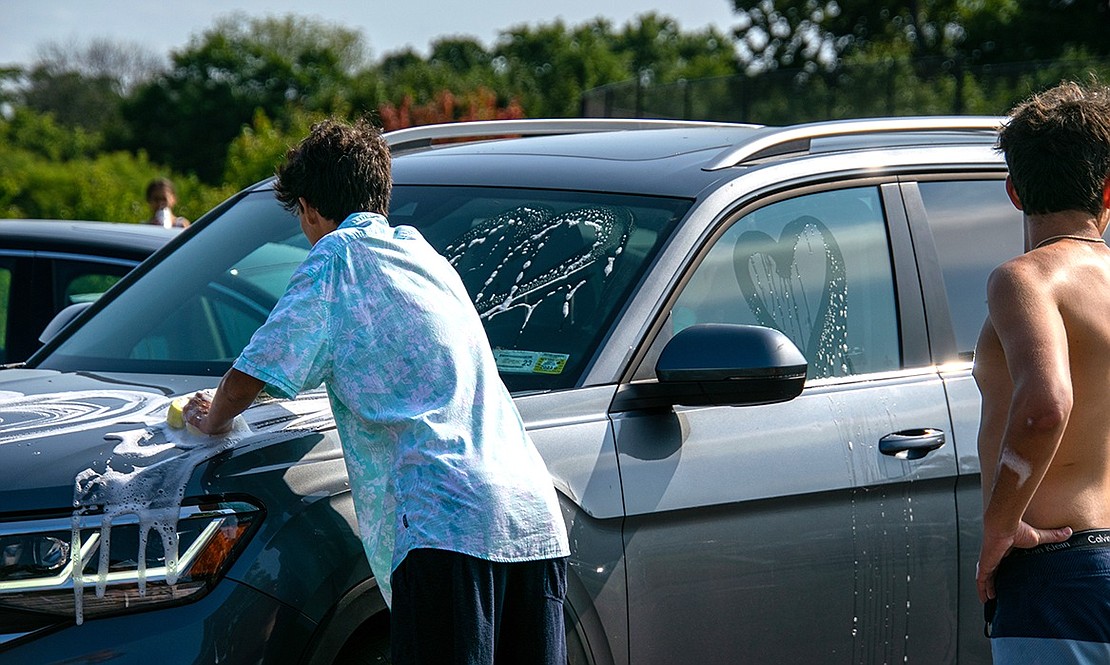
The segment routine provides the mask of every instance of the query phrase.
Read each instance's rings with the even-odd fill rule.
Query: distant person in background
[[[173,207],[177,202],[175,190],[172,182],[165,178],[156,178],[149,183],[146,190],[146,198],[151,210],[151,217],[146,220],[147,224],[157,225],[169,228],[177,227],[182,228],[189,226],[190,221],[183,217],[176,216],[173,211]]]

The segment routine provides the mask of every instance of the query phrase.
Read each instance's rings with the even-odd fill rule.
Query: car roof
[[[469,186],[558,189],[695,198],[712,185],[735,178],[735,169],[753,169],[811,156],[895,148],[933,149],[972,146],[981,148],[967,154],[981,161],[984,147],[993,147],[1005,118],[996,116],[928,116],[837,120],[780,127],[723,122],[629,119],[561,119],[478,121],[416,126],[385,133],[393,155],[392,169],[394,185]],[[272,189],[274,177],[246,189],[252,191]],[[1002,161],[995,153],[991,163]]]
[[[140,262],[180,233],[181,229],[168,229],[158,226],[134,223],[66,220],[18,219],[2,219],[0,223],[0,250],[29,250],[74,253],[132,259]]]
[[[621,131],[497,140],[434,147],[423,151],[398,155],[393,162],[394,181],[399,184],[478,185],[546,188],[554,184],[560,188],[669,196],[691,196],[709,184],[721,178],[721,174],[703,171],[703,166],[712,158],[733,145],[752,129],[740,128],[655,129],[638,132]]]
[[[513,186],[543,188],[556,184],[560,188],[684,197],[696,196],[713,183],[734,177],[736,168],[752,168],[814,154],[857,151],[898,146],[931,148],[940,146],[993,144],[1004,119],[990,116],[942,116],[899,118],[865,118],[776,127],[745,124],[672,121],[587,119],[470,122],[414,127],[385,134],[394,154],[393,171],[396,184]]]

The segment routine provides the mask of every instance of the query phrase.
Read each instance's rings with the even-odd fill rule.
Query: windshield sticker
[[[556,375],[562,373],[569,358],[567,354],[498,349],[494,349],[493,352],[498,370],[503,373],[518,374],[539,374]]]

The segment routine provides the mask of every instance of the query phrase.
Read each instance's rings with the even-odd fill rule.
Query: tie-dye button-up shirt
[[[508,562],[567,556],[567,537],[550,477],[496,369],[483,326],[456,271],[412,227],[391,227],[383,216],[359,212],[317,242],[291,278],[288,289],[233,366],[265,382],[269,393],[286,398],[325,383],[343,448],[362,539],[372,569],[389,603],[389,576],[412,548],[449,549],[491,561]]]

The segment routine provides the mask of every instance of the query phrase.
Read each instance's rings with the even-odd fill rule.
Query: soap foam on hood
[[[30,395],[0,390],[0,445],[96,429],[115,425],[121,428],[106,435],[104,439],[119,441],[106,461],[86,468],[75,476],[70,557],[77,624],[83,623],[82,598],[86,581],[81,553],[81,517],[100,512],[100,555],[95,582],[97,597],[103,597],[107,585],[112,521],[122,515],[135,515],[139,520],[139,551],[136,560],[140,596],[146,594],[145,552],[150,532],[155,531],[163,546],[168,585],[176,583],[178,575],[178,540],[177,523],[186,487],[196,467],[220,453],[231,449],[253,434],[317,431],[334,427],[324,390],[309,391],[292,400],[261,399],[233,421],[231,432],[213,438],[186,429],[171,429],[164,420],[173,396],[136,390],[90,390]]]
[[[178,543],[177,522],[187,483],[197,465],[230,448],[252,433],[242,416],[236,418],[230,431],[224,435],[211,437],[184,429],[174,429],[165,424],[165,413],[172,399],[160,398],[160,402],[135,422],[135,428],[107,434],[106,439],[120,441],[105,464],[103,472],[89,467],[75,477],[71,556],[76,619],[79,625],[83,620],[83,594],[85,578],[81,556],[80,518],[91,510],[101,509],[99,560],[95,586],[97,597],[104,597],[110,562],[111,523],[123,514],[138,517],[139,546],[136,558],[140,597],[146,594],[146,554],[148,538],[152,530],[161,538],[165,559],[167,585],[175,585],[178,575]]]
[[[121,422],[130,417],[143,420],[152,411],[165,404],[167,398],[157,393],[126,390],[96,390],[53,393],[27,396],[5,391],[0,393],[0,445],[44,437],[71,433],[103,426],[106,423]]]

